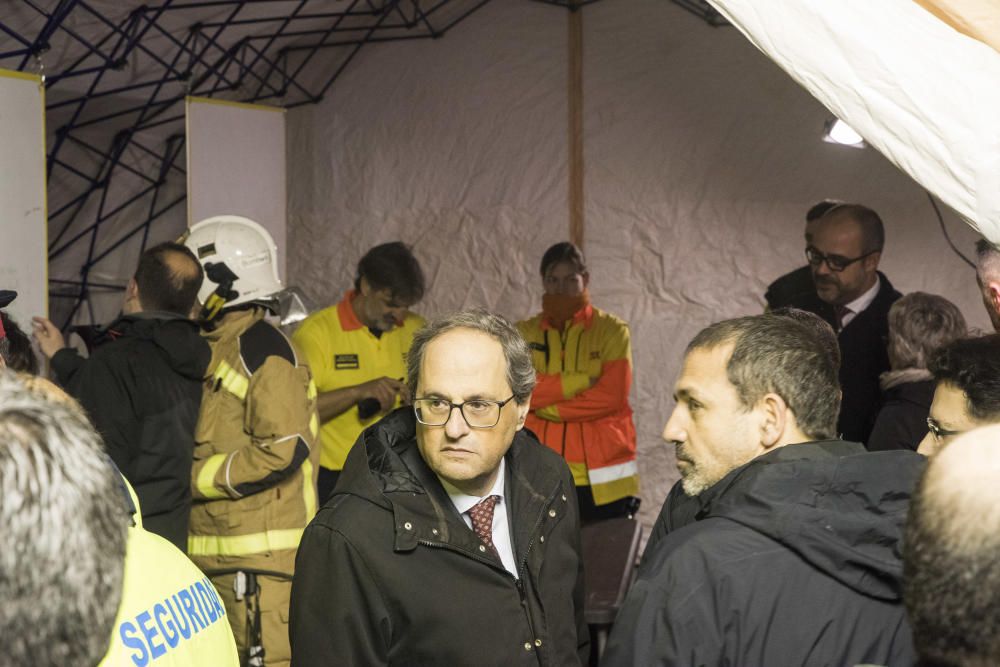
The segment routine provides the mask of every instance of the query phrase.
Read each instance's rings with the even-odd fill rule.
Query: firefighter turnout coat
[[[319,426],[316,410],[316,392],[307,368],[299,363],[293,345],[281,332],[263,320],[264,309],[256,306],[224,313],[216,329],[204,333],[213,351],[205,382],[203,402],[196,431],[192,481],[193,497],[188,554],[209,575],[241,570],[291,576],[296,552],[303,530],[317,512],[316,478],[319,449],[315,444]]]

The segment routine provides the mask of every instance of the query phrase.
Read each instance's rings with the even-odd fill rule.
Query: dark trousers
[[[576,490],[581,521],[581,525],[608,519],[632,516],[637,512],[640,502],[639,498],[629,496],[603,505],[595,505],[592,492],[591,486],[576,486]]]
[[[317,485],[319,502],[321,508],[329,499],[333,492],[341,472],[340,470],[333,470],[321,467],[319,469]]]

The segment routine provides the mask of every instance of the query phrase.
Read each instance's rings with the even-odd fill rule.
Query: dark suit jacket
[[[891,306],[901,295],[893,287],[884,274],[879,272],[880,288],[873,302],[853,319],[838,335],[842,359],[839,376],[843,397],[837,428],[844,440],[867,443],[881,405],[881,392],[879,384],[879,376],[890,369],[887,351],[888,333],[888,312]]]
[[[835,315],[833,307],[820,299],[817,294],[810,267],[806,265],[781,276],[769,285],[765,295],[769,310],[773,311],[785,307],[795,308],[816,314],[835,327]]]

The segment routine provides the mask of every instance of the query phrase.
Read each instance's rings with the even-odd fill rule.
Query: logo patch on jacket
[[[359,369],[359,359],[357,354],[336,354],[334,359],[335,365],[335,370],[340,370]]]
[[[600,358],[600,351],[592,351],[590,354],[590,359],[592,360],[596,360]]]

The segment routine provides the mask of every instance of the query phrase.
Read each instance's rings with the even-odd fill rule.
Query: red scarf
[[[590,302],[589,290],[585,289],[578,295],[548,294],[543,295],[542,315],[553,326],[558,329],[562,329],[567,321],[571,320],[575,314],[588,306]]]

